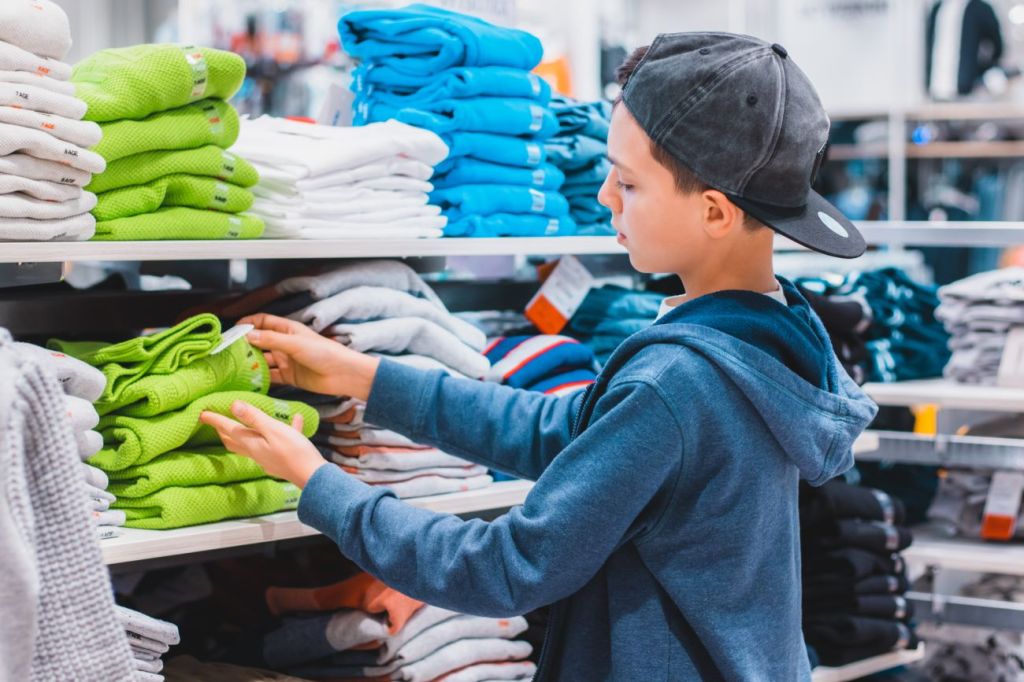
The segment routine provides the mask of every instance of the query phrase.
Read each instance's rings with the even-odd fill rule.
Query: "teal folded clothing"
[[[612,168],[611,164],[606,157],[597,157],[593,162],[582,168],[565,171],[566,179],[563,185],[566,188],[583,185],[595,185],[600,186],[604,182]]]
[[[449,158],[434,167],[440,175],[453,169],[458,158],[467,157],[491,163],[534,168],[540,166],[546,159],[545,143],[500,134],[457,132],[441,136],[449,148]]]
[[[496,213],[487,216],[473,215],[453,222],[449,222],[444,231],[445,237],[473,237],[482,238],[505,237],[546,237],[569,236],[576,234],[576,225],[570,216],[555,218],[533,214],[520,214]]]
[[[436,190],[430,194],[430,202],[440,207],[450,223],[474,215],[484,216],[497,213],[522,214],[534,214],[556,218],[567,215],[569,211],[568,203],[564,196],[556,192],[547,192],[528,187],[505,185],[464,185],[445,189]]]
[[[391,119],[438,133],[465,132],[477,132],[529,137],[540,140],[550,138],[557,131],[558,123],[550,109],[543,105],[528,99],[485,97],[464,100],[450,99],[437,102],[415,103],[412,107],[400,108],[374,100],[363,103],[356,115],[361,122],[381,122]]]
[[[553,164],[569,174],[574,170],[584,169],[607,156],[607,147],[606,143],[597,139],[583,135],[572,135],[568,136],[557,136],[545,141],[544,145],[547,158]]]
[[[530,168],[490,163],[467,157],[456,160],[449,170],[443,174],[437,174],[430,180],[435,189],[443,189],[470,184],[507,185],[524,186],[544,190],[558,190],[566,179],[564,173],[553,165],[545,164],[536,168]]]
[[[607,101],[587,102],[581,102],[562,95],[558,95],[552,98],[550,105],[559,123],[559,135],[581,135],[597,139],[606,142],[611,116],[611,106]]]
[[[406,74],[388,65],[364,64],[354,70],[351,90],[359,97],[371,98],[388,104],[408,106],[405,102],[435,102],[453,98],[488,97],[509,97],[533,99],[544,105],[551,100],[551,88],[543,78],[526,70],[496,66],[472,67],[455,67],[438,73],[423,76]]]
[[[347,53],[363,61],[389,66],[401,73],[424,76],[429,76],[455,66],[504,66],[526,70],[531,70],[540,63],[543,53],[541,41],[525,31],[500,27],[474,17],[420,4],[414,4],[398,10],[366,10],[350,12],[342,16],[338,26],[342,46]]]

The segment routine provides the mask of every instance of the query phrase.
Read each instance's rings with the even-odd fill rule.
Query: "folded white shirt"
[[[394,356],[370,352],[369,355],[396,362],[411,367],[425,371],[433,371],[437,370],[442,371],[451,376],[468,380],[469,378],[434,358],[412,354]]]
[[[36,345],[22,342],[16,342],[17,350],[21,353],[33,354],[47,363],[60,382],[65,393],[85,400],[91,403],[98,401],[106,387],[106,378],[101,371],[74,357]]]
[[[100,155],[78,146],[61,140],[45,132],[22,126],[0,123],[0,156],[18,153],[23,153],[41,159],[65,163],[74,168],[95,174],[105,171],[106,161]]]
[[[73,217],[90,211],[96,206],[97,200],[96,195],[90,192],[79,190],[77,198],[61,202],[51,201],[46,201],[21,193],[14,193],[0,194],[0,217],[9,218],[30,218],[38,220],[49,220]]]
[[[331,454],[331,461],[344,467],[387,471],[406,472],[435,468],[447,468],[465,466],[467,461],[437,449],[399,451],[383,448],[378,451],[371,451],[357,457],[349,457],[336,452]]]
[[[498,663],[484,663],[472,665],[445,676],[444,682],[499,682],[507,680],[532,680],[538,670],[533,662],[527,660]]]
[[[486,475],[487,470],[485,466],[468,464],[460,467],[438,467],[419,470],[403,471],[381,470],[366,468],[353,468],[348,473],[359,480],[371,485],[382,484],[391,485],[413,481],[422,477],[438,477],[450,479],[464,479]]]
[[[85,213],[69,218],[50,220],[36,220],[29,218],[0,218],[0,241],[84,241],[90,239],[95,233],[95,219],[91,213]]]
[[[339,427],[322,430],[328,436],[329,445],[341,447],[367,446],[417,448],[421,446],[405,436],[396,432],[384,429],[364,428],[354,430],[348,425],[327,425]]]
[[[443,304],[432,288],[408,265],[401,261],[386,259],[357,260],[337,266],[328,271],[314,275],[293,277],[283,280],[275,285],[276,290],[284,294],[307,292],[315,299],[320,300],[356,286],[379,286],[407,292],[430,301],[443,308]]]
[[[72,41],[68,17],[62,8],[50,0],[5,0],[0,5],[0,40],[15,45],[34,54],[56,59],[63,59],[71,47]]]
[[[24,71],[46,76],[63,81],[69,81],[73,68],[68,64],[55,59],[37,55],[31,51],[26,50],[11,43],[0,40],[0,70]]]
[[[334,201],[340,199],[359,198],[358,190],[369,190],[430,193],[434,188],[431,182],[414,177],[396,175],[369,178],[346,183],[337,183],[321,178],[315,178],[316,182],[311,181],[300,188],[284,174],[279,173],[272,167],[254,161],[253,165],[260,174],[259,186],[266,196],[284,201],[293,200]]]
[[[81,147],[91,147],[99,143],[102,138],[102,130],[96,122],[76,120],[61,116],[7,106],[0,106],[0,123],[6,123],[41,130],[57,138]]]
[[[87,109],[87,104],[82,100],[75,97],[54,92],[35,85],[4,83],[0,81],[0,105],[5,106],[18,107],[33,111],[52,114],[75,120],[81,120]],[[20,0],[14,0],[15,4]]]
[[[476,663],[489,663],[527,659],[532,652],[532,647],[529,643],[522,641],[490,638],[486,639],[465,639],[450,643],[418,661],[401,667],[396,670],[384,668],[384,675],[389,675],[390,679],[411,682],[430,682],[445,675]],[[363,670],[364,677],[373,677],[379,675],[379,669],[372,667],[368,667]]]
[[[101,470],[86,463],[82,463],[82,468],[84,475],[87,484],[95,488],[106,491],[109,485],[109,479],[106,473]]]
[[[63,95],[74,96],[76,92],[74,83],[66,80],[60,80],[35,72],[0,69],[0,82],[6,83],[34,85]]]
[[[263,199],[256,199],[249,211],[264,218],[274,218],[284,220],[294,220],[311,219],[332,221],[336,218],[348,222],[375,223],[385,223],[414,218],[440,216],[441,210],[439,206],[426,204],[426,202],[403,202],[396,204],[368,207],[362,211],[352,211],[348,202],[340,202],[336,204],[322,204],[308,203],[300,208],[284,207]]]
[[[82,192],[81,188],[69,185],[65,185],[43,180],[35,180],[16,175],[0,173],[0,194],[22,193],[42,200],[55,202],[70,201],[79,197]]]
[[[1024,301],[1024,267],[1009,267],[980,273],[939,288],[938,293],[943,305],[977,301],[1016,303]]]
[[[524,617],[500,618],[491,618],[468,615],[460,615],[443,622],[423,632],[409,641],[396,652],[382,651],[379,661],[382,665],[391,661],[402,661],[404,666],[419,661],[450,644],[464,640],[513,639],[527,630],[529,625]]]
[[[75,433],[76,444],[78,448],[80,458],[83,462],[99,452],[104,446],[102,434],[94,430],[80,431]]]
[[[58,161],[46,160],[25,154],[15,153],[6,155],[0,155],[0,173],[15,175],[37,180],[42,180],[71,186],[84,187],[91,182],[92,177],[91,173],[70,167]]]
[[[150,640],[168,645],[178,645],[181,641],[178,625],[160,620],[139,612],[116,604],[115,609],[118,620],[126,631],[138,634]]]
[[[433,167],[448,156],[448,149],[439,136],[432,132],[395,121],[388,121],[355,128],[312,125],[264,116],[257,120],[242,120],[239,136],[233,150],[246,159],[276,168],[296,181],[342,170],[349,170],[395,157],[400,155]]]
[[[426,181],[431,178],[434,172],[433,166],[411,159],[400,157],[393,157],[348,170],[343,170],[318,176],[314,178],[299,180],[294,183],[297,190],[304,191],[333,186],[350,184],[361,181],[384,177],[401,176]]]

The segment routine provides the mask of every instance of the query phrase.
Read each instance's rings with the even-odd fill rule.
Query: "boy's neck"
[[[768,293],[777,290],[779,285],[775,276],[772,262],[770,258],[758,264],[748,262],[735,264],[729,267],[708,267],[699,272],[678,273],[689,300],[714,292],[730,290],[745,290],[760,293]]]

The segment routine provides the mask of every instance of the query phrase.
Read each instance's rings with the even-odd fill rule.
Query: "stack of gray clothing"
[[[109,509],[116,499],[108,490],[109,479],[104,472],[85,463],[104,446],[102,437],[95,429],[99,422],[99,416],[93,404],[103,393],[107,380],[100,371],[70,356],[27,343],[16,343],[18,350],[35,357],[42,363],[46,364],[57,377],[64,390],[65,409],[62,415],[70,425],[74,435],[85,483],[85,498],[99,538],[104,539],[118,536],[126,520],[125,511]]]
[[[116,682],[135,680],[130,649],[116,618],[108,574],[81,498],[67,492],[81,489],[82,478],[76,441],[65,417],[65,396],[52,369],[36,355],[18,349],[6,330],[0,329],[0,454],[0,480],[5,488],[0,496],[0,541],[5,549],[0,555],[0,599],[5,617],[0,618],[0,680],[100,680]]]
[[[162,658],[172,646],[181,643],[177,625],[160,620],[121,606],[116,606],[117,616],[126,633],[131,648],[136,682],[163,682],[164,676],[160,674],[164,666]]]
[[[938,293],[941,301],[935,313],[952,337],[948,343],[952,355],[944,371],[944,375],[964,383],[995,384],[1007,337],[1012,329],[1024,326],[1024,268],[1014,267],[981,273],[940,288]]]

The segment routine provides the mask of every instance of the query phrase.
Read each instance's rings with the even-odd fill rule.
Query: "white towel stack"
[[[177,626],[121,606],[115,606],[116,614],[127,635],[132,652],[135,669],[135,682],[163,682],[164,676],[160,674],[163,669],[163,655],[169,651],[170,647],[180,643],[180,634]]]
[[[260,174],[260,183],[252,189],[257,198],[251,210],[266,222],[265,238],[337,239],[439,238],[446,223],[439,207],[427,204],[433,166],[447,157],[448,149],[440,137],[432,132],[392,121],[355,128],[332,127],[265,117],[242,121],[239,138],[232,150],[252,162]]]
[[[70,65],[61,62],[71,45],[69,21],[64,11],[50,0],[5,0],[0,5],[0,241],[72,241],[89,239],[94,233],[95,221],[90,212],[96,205],[95,195],[82,189],[93,175],[106,169],[103,158],[87,149],[101,141],[101,130],[97,124],[82,120],[87,108],[85,102],[75,97]]]
[[[949,345],[952,355],[944,370],[946,376],[964,383],[995,384],[1009,333],[1015,328],[1024,327],[1024,268],[1012,267],[978,274],[939,288],[940,302],[935,314],[951,335]]]

